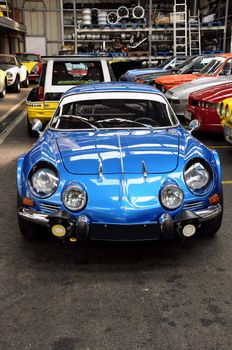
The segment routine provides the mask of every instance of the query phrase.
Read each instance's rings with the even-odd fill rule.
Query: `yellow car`
[[[232,144],[232,97],[230,97],[220,102],[217,107],[217,112],[221,119],[221,123],[224,129],[224,133],[225,139],[226,141]]]
[[[38,87],[32,89],[27,98],[26,104],[27,106],[27,129],[30,136],[34,135],[32,128],[32,123],[33,119],[39,119],[45,125],[52,117],[57,107],[62,94],[71,88],[81,84],[87,84],[101,82],[108,82],[115,80],[114,76],[109,67],[109,60],[98,57],[82,57],[67,55],[68,56],[43,57],[43,66]]]
[[[4,71],[0,69],[0,98],[4,97],[5,95],[7,84],[7,80],[5,71]]]

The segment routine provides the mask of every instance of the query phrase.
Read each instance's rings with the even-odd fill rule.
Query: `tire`
[[[42,232],[43,229],[44,228],[39,225],[34,224],[23,219],[18,215],[18,224],[20,232],[22,235],[22,236],[28,240],[38,240],[44,238],[44,232]],[[18,194],[17,197],[17,208],[18,210],[21,206],[21,200]]]
[[[29,121],[28,116],[26,119],[26,123],[28,136],[33,137],[37,136],[36,135],[36,134],[32,129],[31,123]]]
[[[29,87],[29,78],[27,73],[26,79],[22,82],[22,87],[25,88]]]
[[[20,91],[20,83],[19,76],[16,76],[15,82],[14,83],[11,88],[12,91],[16,93],[19,93]]]
[[[3,98],[5,96],[6,90],[6,85],[4,81],[3,88],[3,89],[0,93],[0,98]]]
[[[220,193],[220,199],[221,197],[219,204],[220,204],[222,208],[222,213],[221,211],[220,215],[215,218],[205,222],[201,225],[199,232],[203,235],[209,237],[213,237],[217,232],[220,229],[222,221],[223,215],[223,192]]]

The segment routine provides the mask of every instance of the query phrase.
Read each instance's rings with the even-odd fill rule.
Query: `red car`
[[[211,87],[194,92],[189,95],[188,103],[186,107],[185,116],[188,120],[198,119],[201,124],[200,129],[201,131],[213,133],[223,133],[223,129],[221,125],[221,120],[217,113],[217,104],[221,101],[227,98],[232,96],[232,81],[231,83],[219,84],[221,85]]]

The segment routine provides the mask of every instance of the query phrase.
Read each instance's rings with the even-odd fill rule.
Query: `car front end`
[[[217,153],[208,149],[182,128],[168,106],[164,97],[148,86],[139,88],[135,85],[127,90],[125,98],[125,87],[112,85],[112,91],[106,90],[88,93],[74,94],[70,93],[63,97],[58,108],[61,114],[54,116],[48,127],[32,150],[19,158],[17,172],[18,193],[20,197],[18,211],[19,220],[45,226],[52,235],[64,241],[72,241],[84,239],[125,241],[152,240],[171,238],[177,235],[187,238],[194,236],[203,226],[222,216],[222,195],[220,165]],[[143,102],[149,100],[152,104],[154,111],[158,112],[157,117],[163,114],[164,121],[161,117],[159,126],[149,126],[148,114],[141,118],[142,108],[148,109],[149,104]],[[131,119],[133,110],[137,114],[134,120],[121,118],[111,116],[123,107],[130,110]],[[76,115],[62,115],[71,109],[76,111]],[[94,117],[99,118],[94,125]],[[150,89],[147,94],[143,89]],[[110,117],[107,108],[111,110]],[[99,115],[98,110],[103,112]]]
[[[220,102],[217,107],[217,113],[219,116],[221,120],[221,125],[222,125],[225,138],[225,140],[231,144],[232,144],[232,98],[227,98]]]

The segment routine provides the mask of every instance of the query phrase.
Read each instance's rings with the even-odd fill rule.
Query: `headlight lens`
[[[7,78],[12,78],[13,76],[14,75],[10,72],[7,72],[6,74]]]
[[[71,211],[78,211],[82,209],[86,204],[87,200],[87,195],[84,189],[77,185],[71,185],[73,186],[69,186],[63,191],[62,196],[62,200],[64,204],[65,207]]]
[[[31,192],[37,197],[46,197],[50,196],[54,193],[57,188],[59,180],[57,174],[52,169],[46,168],[38,168],[29,178],[29,183]]]
[[[210,178],[210,174],[208,170],[203,164],[199,162],[194,163],[185,169],[184,173],[184,177],[186,184],[190,191],[196,192],[203,189],[208,185]]]
[[[179,207],[182,204],[183,200],[183,193],[181,189],[176,185],[172,184],[168,184],[170,185],[166,185],[161,191],[160,197],[161,203],[165,208],[170,209],[175,209]]]

